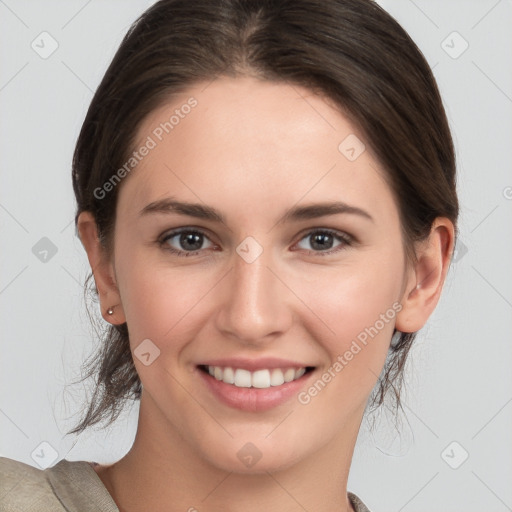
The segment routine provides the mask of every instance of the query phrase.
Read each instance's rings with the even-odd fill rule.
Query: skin
[[[436,218],[429,239],[416,246],[417,264],[408,266],[402,244],[398,209],[381,167],[368,148],[354,161],[349,161],[337,147],[351,133],[364,142],[364,137],[329,101],[303,88],[249,78],[221,78],[209,84],[198,84],[150,114],[138,130],[140,143],[192,95],[199,104],[154,148],[122,182],[117,206],[113,250],[108,254],[99,243],[93,216],[88,211],[79,215],[79,231],[93,270],[105,320],[116,325],[127,321],[132,351],[148,337],[160,349],[160,356],[148,366],[133,358],[143,385],[138,428],[134,444],[126,456],[113,465],[96,467],[97,473],[122,511],[228,511],[283,510],[350,511],[346,482],[366,402],[383,367],[394,327],[403,332],[415,332],[423,326],[438,302],[453,249],[454,229],[449,219]],[[367,326],[371,326],[395,303],[400,303],[403,309],[305,406],[295,398],[266,412],[244,412],[220,403],[205,387],[195,366],[201,361],[217,357],[281,357],[317,367],[303,388],[308,389]],[[225,217],[225,223],[191,217],[173,212],[139,215],[147,204],[172,196],[176,200],[212,206]],[[186,257],[173,255],[157,239],[172,229],[193,226],[207,232],[199,253]],[[348,213],[279,222],[289,208],[329,201],[341,201],[365,210],[374,220]],[[313,247],[312,233],[321,228],[349,234],[357,241],[349,246],[334,237],[324,250]],[[253,263],[247,263],[235,250],[248,235],[256,239],[264,251]],[[263,457],[248,469],[236,455],[247,442],[253,442]],[[166,242],[176,249],[187,250],[176,237]],[[114,315],[105,313],[113,305]]]

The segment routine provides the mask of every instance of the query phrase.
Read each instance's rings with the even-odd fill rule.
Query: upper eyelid
[[[171,238],[183,232],[196,232],[200,233],[209,238],[210,238],[208,231],[203,228],[196,227],[192,226],[184,226],[186,227],[181,227],[169,230],[164,232],[159,236],[159,240],[163,240],[169,238]]]

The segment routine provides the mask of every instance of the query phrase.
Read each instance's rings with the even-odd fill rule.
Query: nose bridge
[[[271,282],[272,273],[268,269],[269,264],[267,256],[259,256],[257,260],[249,263],[241,258],[235,258],[233,276],[233,286],[232,297],[237,303],[241,302],[255,307],[255,311],[259,311],[264,304],[267,303],[270,295],[270,290],[275,283]]]
[[[238,248],[233,260],[233,269],[227,284],[228,288],[225,300],[219,313],[219,328],[223,331],[242,340],[255,342],[260,341],[271,334],[276,334],[285,330],[289,327],[290,313],[288,309],[286,297],[283,297],[282,285],[269,268],[272,264],[270,251],[263,251],[255,256],[254,247],[244,246],[242,242]],[[252,257],[247,257],[248,253]]]

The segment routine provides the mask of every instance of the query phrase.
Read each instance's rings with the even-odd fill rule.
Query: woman
[[[438,89],[424,57],[402,28],[375,3],[365,0],[218,0],[162,0],[150,8],[129,30],[92,101],[77,143],[73,163],[73,183],[78,206],[76,224],[91,266],[103,318],[111,325],[98,360],[98,388],[75,434],[109,417],[112,422],[126,397],[141,398],[135,443],[124,458],[106,467],[90,461],[62,461],[44,472],[9,459],[1,459],[5,510],[27,509],[35,502],[38,510],[181,511],[293,510],[368,511],[362,500],[346,490],[350,464],[361,421],[376,384],[373,402],[379,406],[391,388],[399,405],[399,385],[409,347],[439,301],[454,246],[458,210],[453,145]]]

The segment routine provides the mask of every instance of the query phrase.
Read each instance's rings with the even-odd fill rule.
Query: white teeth
[[[305,368],[300,368],[300,369],[296,371],[295,375],[295,379],[297,379],[301,377],[301,376],[305,374],[306,370]]]
[[[269,388],[271,384],[270,375],[270,371],[265,369],[263,370],[259,370],[253,373],[252,374],[252,387],[259,388]]]
[[[282,370],[278,369],[273,369],[270,378],[270,382],[271,386],[278,386],[283,384],[284,382],[284,378]]]
[[[292,368],[282,369],[264,369],[253,372],[243,369],[234,369],[230,367],[207,366],[208,373],[216,379],[228,384],[234,385],[237,387],[246,388],[255,387],[253,388],[265,389],[271,387],[279,386],[297,379],[303,376],[306,371],[305,367],[297,369]]]
[[[284,372],[284,382],[286,382],[286,383],[290,382],[294,379],[295,375],[295,370],[292,368],[288,369]]]
[[[251,387],[251,372],[248,371],[243,369],[237,369],[235,372],[234,378],[234,382],[235,386],[239,387],[243,387],[247,388]]]
[[[232,368],[230,367],[228,367],[223,370],[223,381],[226,383],[230,384],[234,384],[235,380],[234,376],[234,372]]]

